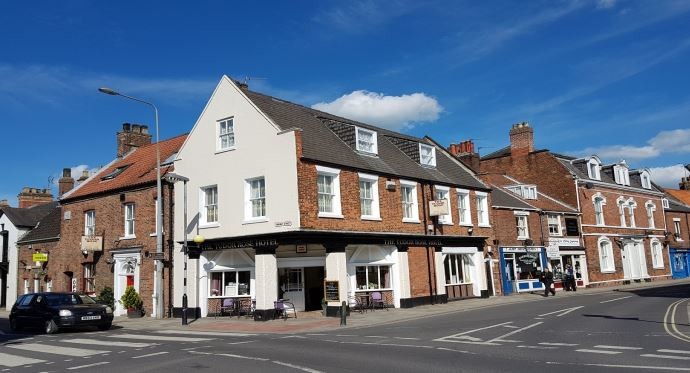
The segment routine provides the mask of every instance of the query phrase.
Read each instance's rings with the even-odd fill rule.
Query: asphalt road
[[[73,371],[94,372],[180,372],[184,371],[307,372],[528,372],[539,370],[570,372],[690,371],[690,283],[623,292],[614,291],[542,298],[535,301],[501,305],[474,310],[426,317],[372,327],[343,329],[330,332],[287,335],[168,331],[152,331],[115,329],[105,332],[63,332],[53,336],[0,334],[0,371],[23,372]]]

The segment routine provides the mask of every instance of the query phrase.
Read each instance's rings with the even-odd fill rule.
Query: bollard
[[[342,326],[346,325],[347,311],[347,305],[346,301],[343,301],[341,306],[340,313],[341,318],[340,319],[340,325]]]
[[[187,310],[188,312],[188,303],[187,294],[183,294],[182,303],[182,325],[188,325]]]

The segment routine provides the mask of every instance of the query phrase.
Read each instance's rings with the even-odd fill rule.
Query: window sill
[[[243,221],[242,224],[243,225],[253,224],[260,223],[268,222],[270,220],[266,217],[261,217],[263,218],[258,218],[246,220]]]
[[[118,240],[127,240],[136,239],[136,236],[134,235],[130,236],[119,237]]]
[[[492,226],[488,224],[478,224],[478,227],[489,228]]]
[[[361,220],[376,221],[381,221],[383,220],[379,217],[371,216],[361,216]]]
[[[518,235],[517,240],[527,240],[531,238],[528,236],[519,236]]]
[[[662,265],[660,266],[653,266],[653,269],[662,269],[666,268]]]
[[[229,148],[223,149],[217,149],[214,154],[219,154],[231,151],[236,150],[236,147],[234,146]]]
[[[471,223],[465,223],[461,222],[460,224],[459,222],[459,226],[471,227],[475,226]]]
[[[200,224],[199,227],[200,229],[211,228],[215,228],[220,227],[220,224],[218,223],[207,223],[205,224]]]
[[[562,233],[561,235],[549,234],[549,237],[563,237]]]
[[[454,225],[452,221],[450,222],[440,222],[437,224],[442,225],[450,226]]]
[[[421,222],[420,220],[416,219],[407,218],[403,218],[402,222],[405,223],[409,223],[420,224]]]
[[[319,213],[318,216],[320,218],[329,218],[340,219],[344,219],[344,216],[340,214],[328,213]]]
[[[156,237],[157,235],[157,233],[153,232],[155,233],[152,233],[148,236],[152,237]],[[163,230],[162,234],[165,235],[165,233]]]
[[[603,270],[599,272],[602,272],[600,273],[608,274],[612,274],[616,273],[616,270]]]
[[[444,285],[447,286],[452,286],[467,285],[471,285],[474,283],[472,282],[464,282],[462,283],[448,283]]]

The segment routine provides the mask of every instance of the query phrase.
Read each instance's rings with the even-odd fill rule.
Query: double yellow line
[[[679,305],[686,301],[690,300],[690,298],[686,298],[677,301],[671,304],[667,309],[666,313],[664,317],[664,328],[667,333],[673,337],[686,342],[690,342],[690,336],[683,333],[679,331],[676,325],[675,321],[675,317],[676,311]]]

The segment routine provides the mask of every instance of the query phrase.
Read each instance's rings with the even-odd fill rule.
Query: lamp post
[[[162,227],[163,222],[162,205],[162,190],[161,181],[160,158],[159,130],[158,117],[158,109],[154,104],[131,96],[126,95],[109,88],[102,87],[98,89],[102,93],[114,96],[119,96],[148,105],[154,109],[155,116],[156,138],[156,170],[157,182],[156,227],[156,253],[161,256],[163,252],[162,237]],[[154,299],[156,304],[154,308],[156,318],[162,318],[164,308],[162,292],[163,288],[162,283],[162,260],[155,261],[155,279]]]
[[[187,284],[187,265],[188,255],[187,232],[188,221],[187,216],[187,183],[189,178],[173,173],[167,173],[165,179],[173,184],[178,181],[182,181],[184,186],[184,212],[183,216],[184,224],[183,228],[184,232],[183,250],[184,260],[183,268],[184,272],[183,279],[182,314],[182,325],[188,325],[187,311],[188,309]]]

